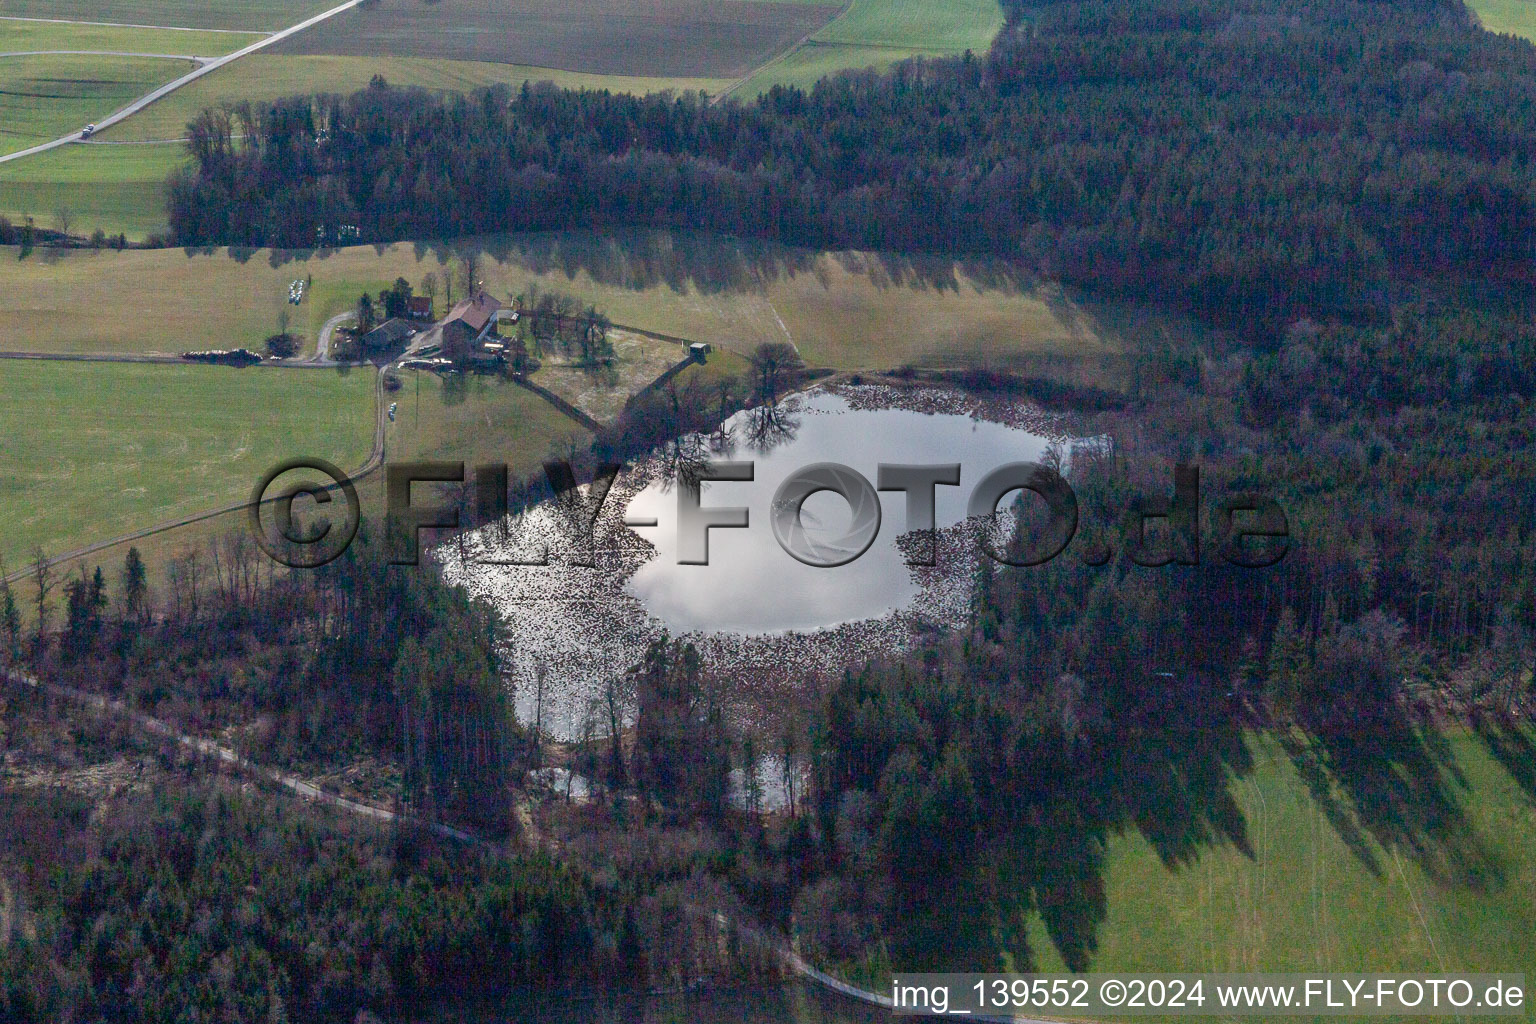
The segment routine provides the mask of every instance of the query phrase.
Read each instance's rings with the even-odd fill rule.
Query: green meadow
[[[386,395],[386,401],[397,405],[396,421],[387,427],[386,449],[389,460],[460,461],[476,464],[507,464],[514,477],[535,473],[547,458],[564,452],[573,444],[583,448],[591,443],[591,434],[541,397],[524,388],[495,377],[470,375],[443,378],[428,371],[400,371],[401,389]]]
[[[959,52],[966,49],[985,50],[1003,25],[1001,9],[994,0],[853,0],[846,11],[816,34],[815,39],[824,42],[871,46],[893,46],[928,52]]]
[[[1513,34],[1536,42],[1536,0],[1468,0],[1468,6],[1475,12],[1484,28],[1492,32]]]
[[[302,455],[321,456],[347,469],[363,464],[371,450],[375,418],[373,373],[164,365],[10,361],[0,361],[0,435],[6,439],[0,450],[0,554],[11,571],[22,568],[37,547],[54,554],[238,500],[279,460]]]
[[[134,241],[169,229],[165,214],[165,187],[168,174],[187,160],[184,147],[178,143],[118,145],[94,143],[68,146],[0,165],[0,213],[19,225],[30,215],[40,227],[54,227],[58,210],[69,213],[72,234],[87,235],[99,227],[109,235],[123,234]]]
[[[15,53],[31,51],[80,51],[167,54],[209,57],[227,54],[249,44],[259,37],[251,34],[102,25],[0,19],[0,53]]]
[[[1353,795],[1336,780],[1318,791],[1307,752],[1288,751],[1270,735],[1249,735],[1256,769],[1231,787],[1247,826],[1248,851],[1229,845],[1213,846],[1188,863],[1169,867],[1140,833],[1115,835],[1107,846],[1107,913],[1091,969],[1135,972],[1380,971],[1513,971],[1536,962],[1536,780],[1531,774],[1531,735],[1506,733],[1500,743],[1522,746],[1524,767],[1511,774],[1479,736],[1459,730],[1424,737],[1427,746],[1441,751],[1432,778],[1415,778],[1412,784],[1444,798],[1439,817],[1429,798],[1401,806]],[[1045,972],[1063,968],[1043,930],[1032,941]],[[1413,773],[1400,767],[1386,777],[1394,783]]]
[[[158,58],[81,55],[36,55],[0,58],[0,154],[18,151],[81,130],[86,124],[107,116],[140,96],[194,68],[193,62]]]
[[[1001,9],[995,0],[852,0],[846,11],[797,48],[761,68],[737,87],[734,94],[749,99],[780,83],[808,88],[823,76],[845,69],[871,67],[882,69],[909,57],[950,55],[968,50],[984,54],[1003,24]]]
[[[1237,824],[1234,835],[1203,836],[1186,847],[1160,833],[1192,812],[1190,806],[1147,804],[1146,830],[1130,825],[1094,844],[1096,864],[1062,893],[1068,909],[1057,921],[1072,945],[1086,951],[1086,971],[1127,974],[1308,972],[1418,974],[1527,973],[1536,956],[1536,731],[1486,723],[1475,730],[1457,725],[1420,730],[1394,748],[1399,756],[1364,756],[1356,763],[1298,734],[1248,733],[1243,740],[1252,764],[1227,782]],[[1055,938],[1037,916],[1028,928],[1028,950],[1015,948],[1008,969],[1058,975],[1070,973]],[[871,961],[844,970],[878,989],[890,984],[891,964]],[[1536,1007],[1528,1003],[1518,1020],[1536,1021]],[[1208,1020],[1214,1018],[1170,1015],[1149,1020]],[[1449,1015],[1372,1020],[1452,1020]],[[1354,750],[1367,749],[1370,741],[1354,737]],[[1101,893],[1101,914],[1091,908]]]

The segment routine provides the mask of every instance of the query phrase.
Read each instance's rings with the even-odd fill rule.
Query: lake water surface
[[[897,389],[866,386],[819,390],[734,417],[712,436],[692,438],[621,475],[598,521],[595,568],[572,564],[568,522],[548,503],[456,542],[435,549],[447,579],[492,602],[508,624],[508,661],[518,716],[565,740],[589,729],[605,684],[637,663],[647,644],[665,633],[695,642],[710,665],[769,689],[902,648],[918,621],[952,622],[964,614],[974,569],[974,547],[952,541],[976,484],[1000,465],[1041,459],[1050,444],[1067,444],[1056,425],[1031,408],[943,389]],[[804,565],[781,548],[769,519],[776,490],[793,473],[817,463],[842,463],[876,485],[881,464],[960,465],[960,485],[936,487],[939,566],[912,569],[897,539],[907,532],[905,494],[881,492],[879,533],[862,557],[831,569]],[[753,461],[751,482],[705,482],[702,505],[748,509],[748,528],[710,530],[708,565],[679,565],[677,461],[680,451],[686,460]],[[848,503],[825,491],[806,500],[801,519],[811,537],[837,537],[853,519]],[[551,564],[536,567],[493,564],[547,548]],[[636,520],[655,520],[655,526],[629,527]]]
[[[655,555],[630,578],[627,589],[653,617],[674,633],[715,632],[758,634],[813,630],[879,617],[910,606],[920,589],[896,540],[906,529],[905,496],[899,492],[881,492],[881,530],[870,549],[850,564],[829,568],[804,565],[781,548],[768,521],[773,497],[786,478],[809,465],[831,462],[847,466],[875,485],[881,463],[919,465],[960,464],[960,485],[936,487],[936,524],[941,529],[963,522],[971,488],[992,470],[1007,463],[1038,460],[1049,440],[1016,427],[959,413],[941,413],[902,408],[859,408],[844,394],[817,392],[782,407],[785,431],[767,451],[750,441],[753,412],[741,413],[725,426],[737,441],[715,452],[715,458],[755,462],[753,482],[713,482],[703,485],[703,505],[748,508],[750,528],[711,530],[708,565],[678,565],[678,488],[654,483],[629,503],[630,518],[658,520],[658,527],[635,530],[655,547]],[[824,491],[807,499],[802,516],[809,534],[828,538],[844,535],[853,518],[848,503],[839,495]]]

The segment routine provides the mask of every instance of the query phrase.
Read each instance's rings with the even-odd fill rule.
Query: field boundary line
[[[272,33],[259,30],[216,29],[124,23],[41,18],[17,16],[0,16],[0,20],[52,24],[74,25],[96,27],[119,27],[124,28],[205,33],[217,33],[251,35],[268,35]]]
[[[830,20],[809,32],[791,46],[780,52],[756,67],[751,69],[734,83],[711,100],[711,104],[718,104],[731,95],[745,83],[770,68],[785,60],[802,49],[813,40],[815,36],[848,14],[853,8],[857,0],[849,0],[843,6],[843,10]]]
[[[181,144],[189,141],[185,137],[174,139],[135,140],[99,140],[93,139],[81,140],[81,144],[87,146],[120,146]]]
[[[927,55],[940,56],[952,55],[955,51],[944,47],[918,46],[881,42],[845,42],[812,38],[801,44],[802,48],[814,48],[818,47],[835,48],[868,49],[903,52],[915,56]]]
[[[196,62],[210,61],[217,58],[183,54],[150,53],[138,52],[116,51],[74,50],[44,50],[42,51],[21,51],[0,53],[0,58],[53,55],[79,55],[180,60]]]
[[[1410,902],[1420,922],[1431,949],[1440,965],[1442,971],[1447,971],[1446,963],[1435,940],[1427,918],[1413,890],[1402,864],[1400,857],[1395,847],[1391,851],[1394,863]]]

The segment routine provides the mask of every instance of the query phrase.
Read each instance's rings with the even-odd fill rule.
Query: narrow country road
[[[0,360],[127,363],[193,366],[198,365],[212,365],[187,360],[178,355],[160,354],[77,352],[41,352],[14,350],[0,350]],[[312,357],[308,359],[268,359],[248,367],[235,368],[252,370],[297,369],[305,370],[330,369],[345,365],[367,365],[358,363],[346,364]]]
[[[364,0],[347,0],[347,2],[279,32],[266,36],[246,47],[224,56],[211,59],[187,74],[156,89],[106,117],[96,122],[98,131],[104,130],[130,117],[167,95],[216,70],[244,57],[299,33],[359,5]],[[59,139],[0,157],[1,164],[55,149],[79,141],[79,130]]]
[[[343,324],[350,320],[355,319],[356,313],[348,311],[333,317],[322,326],[317,338],[316,353],[305,362],[311,365],[330,366],[338,365],[328,358],[333,334]]]

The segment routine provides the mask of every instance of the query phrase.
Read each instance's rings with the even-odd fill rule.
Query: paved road
[[[177,364],[187,362],[178,357],[169,355],[122,354],[110,353],[69,353],[10,351],[0,351],[0,359],[15,360],[134,363]]]
[[[348,0],[343,4],[281,31],[267,36],[233,53],[207,61],[186,75],[156,89],[97,122],[98,130],[104,130],[137,113],[167,95],[204,76],[241,58],[299,33],[336,15],[358,6],[364,0]],[[0,164],[48,151],[79,141],[79,135],[77,131],[60,139],[11,154],[0,156]]]

